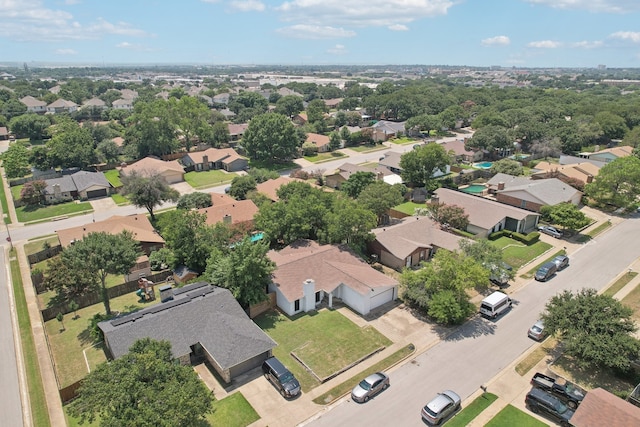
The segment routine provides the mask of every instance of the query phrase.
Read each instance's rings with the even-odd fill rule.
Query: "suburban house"
[[[550,178],[553,177],[565,181],[572,179],[579,181],[584,185],[592,182],[594,177],[598,175],[600,167],[590,162],[575,163],[563,165],[541,161],[535,167],[535,172],[530,176],[534,179]]]
[[[606,425],[620,427],[634,427],[640,425],[640,408],[601,388],[596,388],[589,391],[571,418],[571,425],[577,427],[600,427]]]
[[[101,99],[96,97],[90,99],[83,102],[82,107],[83,108],[91,108],[102,109],[106,109],[107,107],[106,103]]]
[[[324,102],[326,106],[330,109],[334,109],[338,107],[338,106],[343,100],[343,98],[334,98],[330,99],[325,99]]]
[[[395,122],[384,120],[380,120],[371,126],[372,132],[371,136],[373,140],[377,142],[386,141],[389,139],[398,137],[402,136],[406,134],[405,126],[405,122]]]
[[[56,231],[61,246],[65,248],[77,241],[81,240],[88,234],[94,232],[105,232],[109,234],[119,234],[125,230],[131,232],[135,240],[139,242],[143,252],[148,255],[153,251],[164,247],[164,240],[156,231],[145,214],[134,214],[136,215],[122,216],[115,215],[105,220],[85,224],[85,225]]]
[[[206,215],[206,225],[213,225],[222,222],[229,225],[233,225],[244,224],[251,228],[253,225],[253,220],[258,211],[258,208],[252,200],[234,200],[230,203],[217,203],[210,207],[198,209],[197,212],[201,213]]]
[[[377,180],[381,180],[392,185],[401,181],[400,177],[384,167],[370,167],[357,165],[349,163],[344,163],[335,170],[326,172],[324,175],[325,185],[335,189],[339,189],[342,183],[348,180],[351,175],[357,172],[369,172],[374,174]]]
[[[239,155],[234,149],[230,148],[219,149],[215,148],[210,148],[204,151],[196,151],[187,153],[181,160],[182,164],[188,168],[193,167],[195,171],[200,171],[217,170],[221,169],[230,172],[234,172],[242,170],[246,168],[248,164],[248,159]]]
[[[275,179],[271,179],[261,183],[257,184],[256,191],[265,195],[274,202],[277,202],[279,199],[277,195],[277,191],[281,186],[286,185],[292,182],[307,182],[301,179],[281,176]]]
[[[449,152],[453,154],[453,159],[454,163],[472,163],[482,161],[484,153],[480,150],[468,150],[465,146],[465,140],[454,140],[452,141],[448,141],[441,144],[444,149]]]
[[[379,159],[379,165],[384,167],[388,169],[392,172],[396,174],[400,175],[402,171],[400,164],[401,157],[404,153],[390,151],[385,154],[385,156]],[[447,165],[444,172],[438,169],[434,170],[433,177],[439,177],[450,173],[450,165]]]
[[[237,141],[241,139],[244,133],[248,127],[248,123],[238,124],[229,123],[228,128],[229,134],[231,141]]]
[[[65,100],[60,98],[50,104],[46,108],[46,112],[51,114],[68,113],[74,112],[78,110],[78,106],[75,102]]]
[[[380,263],[388,267],[400,270],[405,267],[412,267],[417,266],[422,262],[430,259],[438,249],[443,248],[451,251],[459,249],[459,242],[464,238],[448,232],[441,229],[440,225],[428,217],[424,216],[410,216],[403,219],[397,224],[387,227],[374,229],[375,238],[368,246],[369,253],[377,256]]]
[[[540,215],[536,213],[516,207],[503,204],[493,200],[454,190],[445,188],[440,188],[435,190],[431,199],[431,203],[442,203],[448,205],[455,205],[463,208],[469,219],[469,224],[465,231],[472,233],[480,237],[486,237],[490,234],[504,229],[525,234],[536,229]]]
[[[269,286],[269,292],[275,292],[278,307],[290,316],[297,313],[313,311],[327,296],[329,308],[333,306],[333,299],[337,298],[361,315],[367,315],[371,310],[396,299],[398,295],[398,282],[371,267],[346,246],[322,245],[310,240],[299,240],[279,251],[269,251],[268,256],[277,266],[272,276],[272,282]]]
[[[148,156],[129,165],[124,164],[120,169],[120,175],[126,175],[134,172],[141,176],[148,177],[154,175],[159,175],[163,177],[168,184],[173,184],[184,181],[184,168],[177,160],[169,161],[165,161],[153,156]]]
[[[559,165],[568,165],[578,163],[590,163],[600,168],[606,165],[606,162],[598,160],[592,159],[588,159],[580,157],[562,154],[559,159]]]
[[[236,116],[236,115],[234,112],[227,108],[225,108],[218,111],[227,119],[230,119]]]
[[[215,104],[221,104],[225,105],[229,103],[231,94],[227,93],[223,93],[215,95],[212,98],[212,102]]]
[[[45,203],[53,203],[72,200],[78,198],[83,200],[109,196],[112,187],[102,172],[98,172],[78,171],[71,175],[63,175],[62,177],[45,180],[47,186],[44,191]]]
[[[319,153],[327,152],[331,151],[330,146],[330,138],[324,135],[313,133],[308,133],[306,138],[305,143],[310,143],[316,146]]]
[[[533,180],[523,177],[517,177],[502,173],[498,173],[488,181],[489,187],[489,191],[494,194],[497,201],[510,205],[537,212],[539,212],[541,207],[547,205],[552,206],[557,204],[566,202],[578,205],[581,201],[583,193],[560,180],[555,178]]]
[[[272,349],[278,345],[250,319],[232,295],[229,290],[213,286],[205,282],[197,282],[183,287],[161,291],[161,303],[132,313],[99,323],[99,328],[103,331],[105,346],[111,358],[115,359],[125,355],[136,340],[143,338],[166,340],[171,343],[173,355],[184,365],[196,363],[204,359],[210,364],[225,382],[229,383],[238,376],[261,365],[272,353]]]
[[[292,121],[297,125],[303,125],[307,123],[308,121],[307,113],[303,112],[301,112],[293,116]]]
[[[126,110],[130,111],[133,110],[133,99],[126,99],[122,98],[116,100],[112,102],[112,108],[118,110]]]
[[[37,99],[31,96],[26,96],[22,98],[19,101],[27,107],[27,112],[32,113],[39,113],[41,114],[47,112],[47,106],[46,102]]]
[[[580,157],[587,158],[592,160],[596,160],[608,163],[618,158],[625,157],[632,155],[633,151],[633,147],[629,146],[616,146],[609,148],[605,149],[591,153],[580,153]]]

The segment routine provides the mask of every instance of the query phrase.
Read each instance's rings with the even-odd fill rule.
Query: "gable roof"
[[[25,106],[30,107],[43,107],[47,105],[46,102],[37,99],[31,96],[26,96],[20,99],[21,104],[22,102]]]
[[[252,221],[254,217],[257,213],[258,209],[254,202],[250,200],[235,200],[231,203],[221,204],[215,204],[210,207],[198,209],[198,212],[206,214],[206,225],[213,225],[220,222],[229,221],[233,224],[235,224]]]
[[[400,164],[401,156],[405,153],[401,153],[390,151],[384,154],[386,155],[379,161],[379,165],[386,167],[401,170]]]
[[[395,122],[384,120],[380,120],[372,126],[374,129],[381,130],[385,133],[390,133],[405,132],[405,122]]]
[[[229,133],[230,136],[241,135],[245,132],[248,127],[248,123],[238,124],[229,123],[228,125],[228,129]]]
[[[292,182],[307,182],[301,179],[281,176],[275,179],[271,179],[259,184],[257,184],[256,191],[264,194],[268,197],[273,201],[278,201],[279,199],[276,193],[281,186],[286,185]]]
[[[567,177],[575,178],[580,180],[586,182],[589,176],[593,177],[598,175],[600,167],[588,162],[576,163],[565,165],[554,164],[544,161],[537,164],[534,168],[539,171],[531,175],[534,176],[543,176],[550,172],[557,172]]]
[[[166,171],[171,171],[184,173],[184,168],[176,160],[170,161],[164,161],[156,157],[148,156],[138,161],[120,169],[120,171],[126,174],[133,171],[142,176],[148,176],[154,174],[161,174]]]
[[[119,234],[125,230],[129,231],[133,234],[133,238],[137,241],[141,242],[160,243],[164,244],[164,240],[155,230],[144,213],[135,215],[123,216],[116,215],[104,220],[86,224],[81,226],[55,231],[63,248],[69,246],[71,242],[81,240],[86,235],[93,232],[105,232],[109,234]]]
[[[506,217],[521,220],[525,219],[528,216],[539,216],[539,214],[512,206],[501,203],[485,198],[446,188],[440,188],[434,191],[434,195],[438,197],[438,202],[450,205],[456,205],[464,208],[465,212],[469,217],[470,224],[489,230]]]
[[[122,98],[115,100],[112,102],[112,106],[116,106],[118,105],[125,106],[132,105],[132,99],[125,99]]]
[[[55,194],[54,186],[59,186],[60,191],[64,193],[67,192],[71,192],[76,191],[76,186],[73,180],[70,175],[66,175],[61,177],[49,179],[45,181],[47,185],[44,191],[45,194]]]
[[[309,133],[308,132],[307,137],[305,142],[309,142],[314,144],[318,147],[322,147],[330,144],[330,138],[327,136],[315,133]]]
[[[211,197],[212,205],[214,206],[228,204],[236,202],[236,200],[230,196],[226,194],[218,193],[210,193]]]
[[[183,158],[186,163],[195,164],[200,164],[204,163],[204,156],[208,156],[208,162],[212,162],[214,163],[222,161],[230,156],[234,156],[234,158],[240,157],[234,149],[230,148],[219,149],[215,148],[210,148],[203,151],[196,151],[187,153]]]
[[[299,240],[279,251],[270,250],[268,257],[278,266],[272,275],[272,281],[289,301],[294,301],[303,297],[303,283],[308,279],[315,280],[316,290],[331,292],[342,284],[362,295],[370,293],[372,289],[399,285],[397,281],[374,269],[345,246],[329,245],[319,245],[316,241],[306,240]]]
[[[398,224],[389,227],[374,229],[373,232],[376,236],[376,240],[387,249],[388,252],[401,259],[405,258],[420,248],[431,248],[435,246],[453,251],[459,249],[459,242],[465,238],[441,230],[439,225],[429,218],[425,216],[411,216],[405,218]]]
[[[516,197],[523,199],[522,195],[526,194],[530,197],[526,200],[531,200],[537,203],[551,206],[572,200],[575,195],[581,192],[560,180],[556,178],[533,180],[523,177],[516,177],[506,174],[499,173],[487,182],[496,185],[502,182],[506,185],[503,190],[496,190],[500,194],[506,194],[521,193]]]
[[[173,355],[181,356],[191,353],[191,346],[199,342],[222,369],[226,370],[274,348],[277,344],[251,320],[233,297],[229,290],[213,286],[203,281],[174,289],[174,299],[121,317],[99,323],[114,357],[118,358],[127,353],[136,340],[147,337],[158,340],[167,340],[171,342]]]
[[[111,185],[102,172],[79,171],[71,175],[71,177],[78,191],[83,191],[93,186],[98,186],[107,188],[111,188]]]
[[[633,151],[633,147],[629,146],[616,146],[610,148],[604,149],[590,154],[590,156],[596,155],[606,154],[610,154],[617,158],[624,157],[632,155]]]
[[[453,141],[448,141],[441,144],[443,148],[447,151],[453,151],[454,155],[459,156],[465,155],[470,156],[474,155],[476,153],[472,150],[468,150],[465,146],[464,140],[451,140]]]
[[[634,427],[640,425],[640,409],[628,402],[601,388],[597,388],[588,392],[571,419],[571,424],[576,427],[599,427],[608,425],[618,427]]]
[[[77,104],[71,101],[65,100],[61,98],[59,98],[48,105],[47,108],[68,108],[77,107]]]
[[[98,107],[102,107],[106,106],[106,104],[102,99],[95,97],[90,99],[83,102],[83,106],[88,107],[94,106]]]
[[[602,166],[606,165],[606,162],[594,159],[591,159],[574,156],[566,155],[562,154],[559,159],[559,163],[562,165],[567,165],[577,163],[590,163],[597,166],[601,168]]]

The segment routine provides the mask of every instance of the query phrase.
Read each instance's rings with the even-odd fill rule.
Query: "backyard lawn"
[[[423,203],[417,203],[409,201],[402,204],[394,207],[395,210],[405,213],[409,215],[414,215],[414,210],[417,208],[425,208],[427,204]]]
[[[522,411],[511,405],[508,405],[503,409],[492,419],[484,427],[510,427],[514,426],[523,427],[546,427],[547,424]]]
[[[207,171],[202,171],[198,172],[194,171],[186,173],[184,176],[186,182],[193,188],[198,189],[210,187],[227,183],[229,183],[238,175],[234,173],[230,173],[220,170],[211,170]]]
[[[503,251],[503,260],[517,270],[523,265],[531,261],[544,253],[552,247],[550,244],[540,241],[528,246],[516,240],[503,236],[496,240],[489,242]]]
[[[314,376],[305,370],[303,366],[290,355],[292,351],[321,378],[331,375],[382,347],[390,345],[391,341],[371,327],[360,328],[337,311],[325,309],[318,312],[303,314],[291,319],[275,311],[264,314],[255,319],[256,323],[279,344],[272,352],[295,374],[301,384],[302,390],[306,392],[320,384]]]
[[[104,313],[104,305],[100,303],[76,311],[79,318],[74,319],[74,313],[67,313],[63,319],[64,330],[62,331],[62,324],[55,319],[50,320],[45,323],[45,327],[54,362],[55,371],[61,388],[72,384],[81,379],[88,373],[87,362],[93,367],[107,360],[101,347],[93,348],[94,344],[89,337],[89,320],[97,313]],[[137,295],[133,292],[110,300],[112,312],[130,312],[160,302],[159,298],[154,301],[145,303],[139,303]],[[84,350],[86,350],[87,359],[85,357]]]
[[[116,169],[110,169],[112,170],[105,171],[104,174],[106,178],[109,182],[114,188],[122,187],[122,183],[120,179],[119,171]]]
[[[16,208],[16,214],[19,222],[29,222],[42,220],[60,216],[87,213],[92,211],[93,209],[89,202],[82,202],[78,203],[74,202],[68,202],[55,205],[34,207],[32,206],[25,206]]]
[[[337,159],[344,157],[348,157],[346,155],[340,152],[335,151],[328,153],[319,153],[315,155],[311,156],[304,156],[303,158],[308,161],[314,163],[320,163],[325,161],[329,161]]]
[[[50,235],[38,238],[28,242],[24,246],[24,250],[27,256],[38,252],[43,251],[45,243],[51,246],[55,246],[59,245],[59,240],[56,234]]]

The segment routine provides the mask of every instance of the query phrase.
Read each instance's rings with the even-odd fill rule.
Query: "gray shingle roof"
[[[102,172],[96,172],[80,171],[71,175],[71,177],[76,186],[78,191],[82,191],[93,186],[98,186],[110,189],[111,185],[106,178]]]
[[[191,353],[191,346],[199,342],[223,369],[228,369],[274,348],[277,344],[256,325],[244,312],[229,290],[213,286],[205,282],[198,282],[174,290],[174,299],[115,319],[98,323],[114,357],[117,358],[127,353],[132,344],[138,339],[146,337],[158,340],[167,340],[171,342],[174,356],[178,357]]]
[[[60,185],[60,192],[71,192],[76,191],[76,186],[71,176],[67,175],[59,178],[55,178],[46,180],[47,186],[45,190],[45,194],[54,194],[54,185]]]

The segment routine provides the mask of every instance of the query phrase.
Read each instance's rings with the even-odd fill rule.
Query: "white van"
[[[496,291],[491,294],[484,299],[483,300],[480,307],[480,313],[485,316],[491,318],[495,318],[502,313],[512,307],[512,300],[506,294],[502,292]]]

